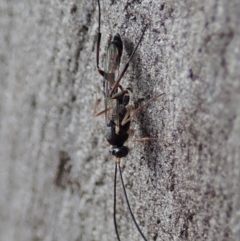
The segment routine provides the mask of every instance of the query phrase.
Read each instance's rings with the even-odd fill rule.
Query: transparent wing
[[[117,105],[117,101],[111,98],[110,95],[111,89],[113,85],[114,85],[119,73],[119,68],[121,56],[121,54],[119,50],[115,44],[111,43],[108,49],[105,66],[104,73],[105,71],[103,83],[104,100],[105,110],[106,110],[105,114],[105,118],[106,124],[107,124],[110,118],[116,118]],[[116,88],[115,92],[116,94],[118,90]]]

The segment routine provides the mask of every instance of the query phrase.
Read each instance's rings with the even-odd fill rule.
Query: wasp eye
[[[127,156],[129,151],[128,147],[124,146],[120,147],[113,146],[112,149],[109,150],[110,153],[114,156],[119,157],[117,158],[122,158]]]

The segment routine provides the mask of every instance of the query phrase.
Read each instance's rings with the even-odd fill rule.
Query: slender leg
[[[140,138],[132,139],[132,141],[139,142],[143,142],[153,140],[158,140],[158,138],[146,137],[142,137],[144,138]]]
[[[99,66],[99,56],[100,50],[101,34],[100,26],[101,16],[100,1],[101,0],[98,0],[98,8],[99,12],[98,21],[98,35],[97,44],[96,59],[97,68],[99,73],[103,76],[104,76],[104,72]]]
[[[122,125],[126,124],[128,122],[133,120],[143,109],[144,108],[151,102],[165,94],[166,93],[162,93],[150,99],[143,105],[136,109],[130,117],[130,114],[128,118],[125,118],[124,116],[124,122],[122,122]]]
[[[97,109],[101,100],[102,99],[98,98],[95,100],[94,109],[94,116],[98,116],[102,114],[98,114]]]
[[[97,112],[97,109],[99,104],[101,100],[99,97],[98,99],[96,99],[94,106],[94,116],[97,117],[105,113],[111,109],[110,107],[106,109],[104,109],[100,111]]]
[[[127,111],[121,123],[122,127],[123,126],[130,121],[130,115],[132,110],[132,106],[128,105],[127,107],[126,105],[126,111]]]

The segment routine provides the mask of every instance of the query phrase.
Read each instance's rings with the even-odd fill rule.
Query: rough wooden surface
[[[145,136],[158,137],[158,141],[142,143],[129,143],[132,152],[122,162],[127,190],[133,210],[142,229],[148,240],[239,240],[240,234],[240,88],[240,4],[238,0],[180,1],[149,1],[118,1],[102,0],[102,27],[101,66],[109,34],[120,33],[125,44],[123,64],[137,42],[146,24],[147,28],[142,42],[123,81],[124,86],[131,84],[133,90],[132,101],[135,106],[142,104],[152,96],[164,92],[166,96],[152,103],[132,122],[136,138]],[[0,143],[0,240],[35,241],[73,241],[116,240],[112,218],[114,158],[109,155],[104,136],[104,118],[93,118],[93,107],[96,97],[101,96],[101,79],[96,70],[95,49],[98,14],[95,1],[84,0],[60,1],[1,0],[0,7]],[[119,232],[122,240],[141,240],[129,216],[120,185],[118,189],[118,216]]]

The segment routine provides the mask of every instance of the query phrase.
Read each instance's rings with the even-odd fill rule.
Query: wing
[[[106,124],[107,124],[110,118],[116,118],[116,114],[118,102],[110,97],[110,94],[112,86],[114,85],[119,73],[119,69],[122,52],[122,42],[119,43],[121,43],[120,47],[118,46],[114,40],[115,39],[117,35],[116,35],[110,45],[108,49],[105,65],[104,74],[103,84],[104,102],[106,112],[105,113],[105,118]],[[116,94],[118,90],[116,88],[115,92]]]

